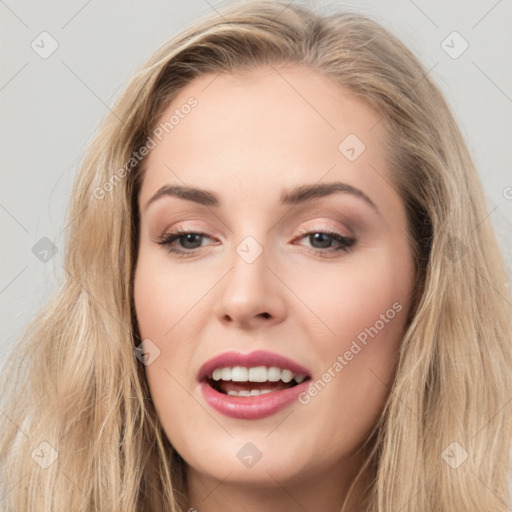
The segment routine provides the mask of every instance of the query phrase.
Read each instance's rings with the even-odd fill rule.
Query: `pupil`
[[[330,242],[329,235],[328,235],[324,233],[316,233],[310,236],[314,237],[313,238],[313,240],[320,241],[322,249],[323,248],[328,247],[330,246]],[[322,237],[324,240],[324,242],[328,242],[322,245]]]
[[[201,235],[193,233],[190,233],[181,237],[185,239],[185,244],[184,244],[186,248],[196,248],[194,247],[190,247],[187,245],[190,241],[191,242],[193,246],[194,242],[194,237],[200,237]]]

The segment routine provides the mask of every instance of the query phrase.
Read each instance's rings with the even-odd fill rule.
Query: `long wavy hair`
[[[363,15],[339,12],[326,15],[300,5],[258,0],[225,5],[222,14],[206,17],[159,48],[127,84],[89,148],[74,185],[68,217],[63,279],[58,289],[15,341],[3,368],[1,430],[2,510],[21,512],[118,511],[126,512],[157,511],[183,512],[187,506],[185,463],[166,438],[153,406],[142,363],[133,352],[141,342],[134,314],[133,287],[139,232],[137,200],[142,177],[140,152],[165,109],[189,81],[204,74],[233,73],[255,70],[262,65],[296,64],[326,75],[378,110],[387,134],[393,183],[407,211],[410,243],[416,265],[416,289],[396,367],[396,374],[381,416],[365,445],[369,452],[363,469],[371,473],[364,512],[454,512],[504,512],[510,510],[507,483],[512,422],[512,408],[507,404],[512,391],[512,315],[507,270],[489,219],[484,193],[463,138],[440,91],[411,52],[383,27]]]

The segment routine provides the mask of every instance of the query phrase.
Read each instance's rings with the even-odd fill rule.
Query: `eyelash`
[[[327,235],[340,245],[339,247],[334,249],[330,248],[326,249],[310,249],[314,254],[325,257],[326,253],[330,254],[342,251],[347,253],[351,251],[356,240],[342,235],[338,233],[324,229],[308,230],[303,227],[300,231],[302,236],[298,239],[304,238],[308,235],[312,235],[320,233]],[[179,228],[174,231],[165,234],[157,240],[157,244],[167,248],[168,252],[174,254],[178,257],[182,258],[190,256],[199,248],[193,249],[178,249],[170,245],[180,238],[188,234],[198,235],[202,237],[209,237],[207,233],[200,231],[191,231]]]

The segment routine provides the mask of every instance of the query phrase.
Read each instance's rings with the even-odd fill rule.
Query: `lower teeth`
[[[233,391],[228,391],[227,394],[231,396],[254,396],[262,394],[271,393],[272,391],[273,390],[264,389],[262,390],[250,390],[252,391],[245,390],[237,391],[231,390]]]

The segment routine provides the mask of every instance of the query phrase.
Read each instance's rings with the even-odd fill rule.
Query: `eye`
[[[327,253],[336,253],[340,251],[349,252],[356,241],[355,239],[348,237],[336,232],[321,228],[316,230],[302,230],[302,236],[298,239],[308,238],[315,254],[324,255]]]
[[[307,237],[312,245],[312,251],[314,254],[323,255],[340,252],[339,251],[349,252],[357,240],[343,235],[339,233],[320,228],[316,230],[302,231],[299,241]],[[189,231],[182,229],[178,229],[171,232],[165,233],[157,242],[157,244],[167,248],[168,252],[175,254],[179,257],[185,257],[189,256],[202,247],[202,243],[203,238],[210,238],[207,234],[201,231]]]
[[[201,242],[203,237],[209,238],[207,234],[203,232],[199,232],[189,231],[181,229],[176,230],[165,234],[156,242],[160,245],[167,248],[169,253],[173,253],[181,257],[185,257],[202,246]],[[176,246],[175,241],[182,245],[182,247]]]

